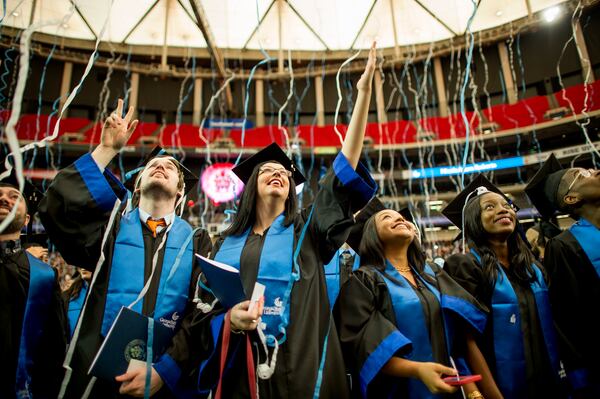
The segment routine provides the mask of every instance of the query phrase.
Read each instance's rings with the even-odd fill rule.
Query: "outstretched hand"
[[[449,385],[444,382],[441,375],[456,375],[456,370],[450,368],[438,363],[428,362],[419,364],[417,376],[429,390],[432,394],[451,393],[455,392],[458,388]]]
[[[370,90],[371,88],[373,78],[376,67],[377,54],[376,49],[376,42],[373,42],[369,52],[367,63],[365,70],[359,80],[357,84],[357,90]]]
[[[103,127],[101,135],[101,145],[118,152],[125,146],[138,124],[138,120],[137,119],[131,122],[134,112],[133,107],[129,107],[127,114],[123,118],[123,100],[119,98],[117,108],[106,120]]]

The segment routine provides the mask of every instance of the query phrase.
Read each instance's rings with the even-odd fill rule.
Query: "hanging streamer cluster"
[[[380,194],[397,208],[402,197],[407,198],[411,209],[417,216],[430,220],[432,199],[436,199],[444,183],[434,176],[423,175],[426,170],[441,165],[462,165],[462,173],[448,178],[456,192],[466,186],[464,169],[469,163],[496,158],[501,153],[494,153],[493,144],[486,144],[473,130],[474,123],[483,113],[484,108],[492,112],[491,82],[499,80],[502,90],[503,102],[507,102],[508,90],[502,74],[491,76],[481,34],[477,40],[471,29],[479,3],[472,0],[473,7],[464,34],[464,45],[456,46],[456,38],[449,39],[450,47],[444,85],[450,115],[450,138],[455,139],[440,145],[430,135],[437,127],[435,104],[439,104],[433,75],[434,43],[430,43],[427,54],[422,56],[415,45],[406,47],[402,58],[392,65],[378,64],[382,88],[388,95],[384,100],[384,112],[395,120],[410,123],[379,123],[377,132],[380,144],[375,152],[365,147],[363,158],[370,171],[380,179]],[[275,59],[265,51],[261,43],[259,6],[256,0],[257,39],[263,59],[252,66],[247,74],[243,72],[244,63],[227,60],[229,76],[219,79],[213,62],[212,94],[203,112],[197,134],[205,150],[206,167],[222,161],[240,162],[247,143],[249,113],[255,79],[261,79],[266,87],[268,123],[272,140],[283,138],[287,152],[307,176],[312,176],[316,168],[323,168],[324,162],[315,153],[317,111],[304,123],[303,103],[311,89],[312,77],[317,73],[326,79],[326,57],[322,54],[320,69],[316,52],[306,69],[305,80],[295,79],[293,53],[289,50],[284,61],[285,73],[278,73],[279,82],[264,75],[276,72]],[[22,187],[23,183],[23,161],[32,169],[43,151],[47,168],[58,169],[61,165],[61,144],[46,145],[56,140],[64,112],[76,97],[98,56],[98,46],[110,21],[106,17],[82,76],[66,99],[54,98],[47,122],[43,122],[44,99],[49,65],[54,58],[58,41],[53,44],[43,66],[38,87],[35,141],[20,148],[15,127],[21,115],[21,104],[29,70],[31,35],[44,26],[61,26],[75,13],[72,6],[68,14],[59,19],[37,23],[24,30],[18,37],[18,45],[5,49],[0,70],[0,107],[10,108],[3,131],[7,145],[6,170],[0,177],[4,178],[14,168]],[[101,123],[109,114],[118,96],[124,97],[126,105],[130,98],[132,47],[126,54],[110,53],[96,107],[97,111],[90,147],[100,133]],[[223,156],[224,150],[215,151],[212,143],[216,133],[207,129],[207,119],[229,117],[224,106],[224,92],[232,88],[237,79],[242,82],[241,151]],[[169,130],[171,149],[182,161],[186,154],[181,138],[185,106],[190,100],[197,74],[197,61],[189,47],[183,62],[184,73],[180,82],[174,130]],[[337,99],[333,121],[333,129],[339,141],[343,143],[343,124],[349,122],[353,106],[353,75],[345,68],[361,55],[358,51],[340,65],[335,78]],[[512,24],[510,35],[506,41],[512,81],[517,83],[517,94],[521,99],[527,95],[526,68],[522,55],[520,32],[512,32]],[[574,44],[579,51],[576,35],[584,4],[579,0],[571,18],[572,37],[564,44],[556,69],[563,98],[574,113],[574,106],[565,93],[561,72],[561,61],[569,45]],[[221,212],[198,187],[198,214],[201,226],[216,221]],[[583,116],[575,121],[590,144],[588,108],[589,89],[586,85]],[[121,93],[114,93],[113,79],[115,67],[125,62],[125,78]],[[542,153],[537,133],[534,128],[529,135],[534,152]],[[418,145],[413,148],[393,144],[411,142],[412,129],[416,129]],[[521,135],[517,133],[514,151],[518,156],[524,148]],[[226,223],[236,208],[236,200],[226,204]],[[309,199],[313,196],[312,184],[306,184],[302,194]],[[406,184],[399,184],[398,171],[406,174]],[[14,211],[0,226],[0,233],[14,216]],[[123,176],[126,171],[120,154],[119,165]],[[311,155],[305,168],[302,154]],[[534,111],[525,103],[526,111],[534,118]],[[161,135],[166,131],[166,120],[162,120]],[[473,65],[476,57],[481,68],[474,70]],[[518,181],[523,182],[521,171],[517,168]],[[591,145],[593,153],[600,158],[600,153]],[[423,176],[417,180],[413,178],[413,172]],[[8,11],[4,7],[1,22]],[[302,133],[308,142],[299,140]],[[584,82],[589,83],[589,73]]]

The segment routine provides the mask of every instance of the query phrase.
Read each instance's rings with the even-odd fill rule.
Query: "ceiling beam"
[[[401,54],[400,53],[398,38],[398,35],[396,25],[396,21],[394,7],[394,0],[389,0],[390,12],[391,21],[393,30],[394,48],[394,52],[396,57],[399,58]]]
[[[525,0],[525,4],[527,9],[528,17],[531,18],[533,13],[531,5],[530,0]]]
[[[193,15],[192,15],[184,5],[185,4],[181,1],[183,0],[177,0],[177,1],[193,23],[196,24],[197,24],[197,22]]]
[[[250,41],[258,31],[263,22],[269,13],[269,12],[274,5],[276,1],[277,0],[272,0],[267,9],[263,15],[258,22],[258,23],[244,44],[244,45],[241,50],[246,50],[248,45]]]
[[[158,4],[160,0],[156,0],[148,9],[136,23],[126,35],[121,42],[121,44],[125,44],[126,41],[141,24],[151,12],[157,5]]]
[[[424,5],[418,0],[414,0],[419,6],[438,22],[447,30],[454,36],[457,36],[457,33],[452,30],[449,26],[434,13],[428,8]]]
[[[77,5],[74,0],[70,0],[70,2],[75,9],[75,10],[89,30],[92,34],[95,40],[97,40],[98,39],[96,34],[86,19],[80,11]]]
[[[218,73],[221,79],[225,80],[228,74],[227,74],[225,66],[224,58],[220,50],[217,46],[212,32],[209,25],[208,18],[202,5],[199,0],[189,0],[193,12],[196,19],[196,24],[201,31],[206,42],[208,50],[216,65]],[[227,109],[233,110],[233,100],[230,87],[228,84],[225,91]]]
[[[284,0],[277,0],[278,8],[278,72],[282,75],[284,72],[284,64],[283,43],[283,37],[282,14],[282,10],[284,6]]]
[[[477,2],[474,6],[475,8],[472,15],[470,19],[473,20],[474,20],[475,16],[479,9],[479,6],[482,0],[477,0]],[[468,25],[463,33],[464,34],[466,34],[468,30],[469,26]]]
[[[29,18],[29,25],[32,25],[34,21],[35,13],[37,5],[37,0],[33,0],[32,5],[32,6]]]
[[[311,32],[321,43],[325,48],[328,51],[330,51],[330,48],[322,38],[312,27],[305,19],[288,0],[285,0],[288,5],[291,9]]]
[[[355,37],[350,47],[351,51],[354,47],[356,43],[370,16],[377,2],[377,0],[373,0],[373,2],[368,12],[359,29],[355,36]]]
[[[170,7],[171,0],[164,0],[165,8],[164,28],[163,39],[163,43],[161,55],[161,69],[164,71],[168,70],[168,23],[169,19]]]

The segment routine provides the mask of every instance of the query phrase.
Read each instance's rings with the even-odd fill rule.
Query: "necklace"
[[[409,266],[402,266],[396,267],[394,266],[399,273],[406,273],[411,271],[411,267]]]

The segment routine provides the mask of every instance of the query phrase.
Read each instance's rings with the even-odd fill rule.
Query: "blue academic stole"
[[[70,330],[70,336],[72,337],[81,311],[85,302],[86,297],[88,290],[88,283],[85,281],[83,281],[81,289],[77,298],[73,299],[69,301],[68,311],[68,315]]]
[[[412,342],[412,352],[406,357],[412,360],[422,362],[431,362],[435,361],[421,302],[408,280],[397,271],[390,262],[386,261],[385,273],[379,272],[387,286],[392,303],[396,320],[396,326],[401,333]],[[411,378],[407,382],[409,397],[415,399],[435,397],[420,380]],[[440,293],[437,288],[427,282],[415,272],[415,277],[431,291],[440,302]],[[434,278],[434,274],[429,265],[425,265],[425,272]],[[453,341],[448,339],[449,330],[446,325],[446,345]]]
[[[51,267],[47,264],[27,253],[27,257],[30,265],[30,276],[28,294],[23,323],[19,351],[16,378],[16,394],[17,398],[31,398],[30,386],[31,378],[30,372],[33,365],[33,358],[38,344],[43,332],[43,328],[47,319],[49,307],[55,282],[55,274]]]
[[[492,296],[493,339],[496,362],[496,373],[495,380],[500,390],[505,398],[522,398],[527,396],[527,387],[525,379],[526,372],[524,350],[524,344],[521,327],[521,316],[517,297],[511,284],[502,266],[498,265],[498,274]],[[536,280],[530,286],[534,296],[543,336],[551,366],[557,379],[559,378],[559,363],[556,339],[547,288],[540,269],[534,264],[533,268],[536,274]],[[481,266],[480,256],[475,250],[471,251]]]
[[[339,248],[336,252],[329,263],[324,266],[327,289],[330,304],[330,308],[333,308],[340,291],[341,269],[341,263],[344,252],[348,251],[349,253],[354,255],[352,271],[355,271],[360,265],[360,256],[350,249],[343,249]]]
[[[121,307],[129,305],[135,301],[144,286],[144,262],[145,256],[143,234],[138,208],[122,216],[113,254],[101,332],[104,337],[113,323]],[[193,265],[193,238],[194,232],[187,222],[176,216],[173,225],[167,234],[157,297],[153,318],[174,331],[186,306]],[[135,312],[142,313],[142,301],[138,301],[132,308]]]
[[[294,224],[284,227],[284,213],[277,217],[268,230],[260,257],[257,281],[265,286],[265,302],[263,314],[261,317],[262,321],[266,326],[265,335],[275,337],[283,335],[280,345],[285,339],[285,332],[282,326],[289,324],[289,308],[285,302],[286,298],[290,295],[288,291],[290,282],[292,278],[292,268],[294,244]],[[238,236],[227,236],[213,259],[234,267],[239,270],[242,251],[250,232],[249,230]],[[274,345],[274,340],[267,340],[270,345]]]
[[[600,230],[595,226],[585,219],[581,218],[568,229],[572,233],[592,264],[598,276],[600,277]]]

